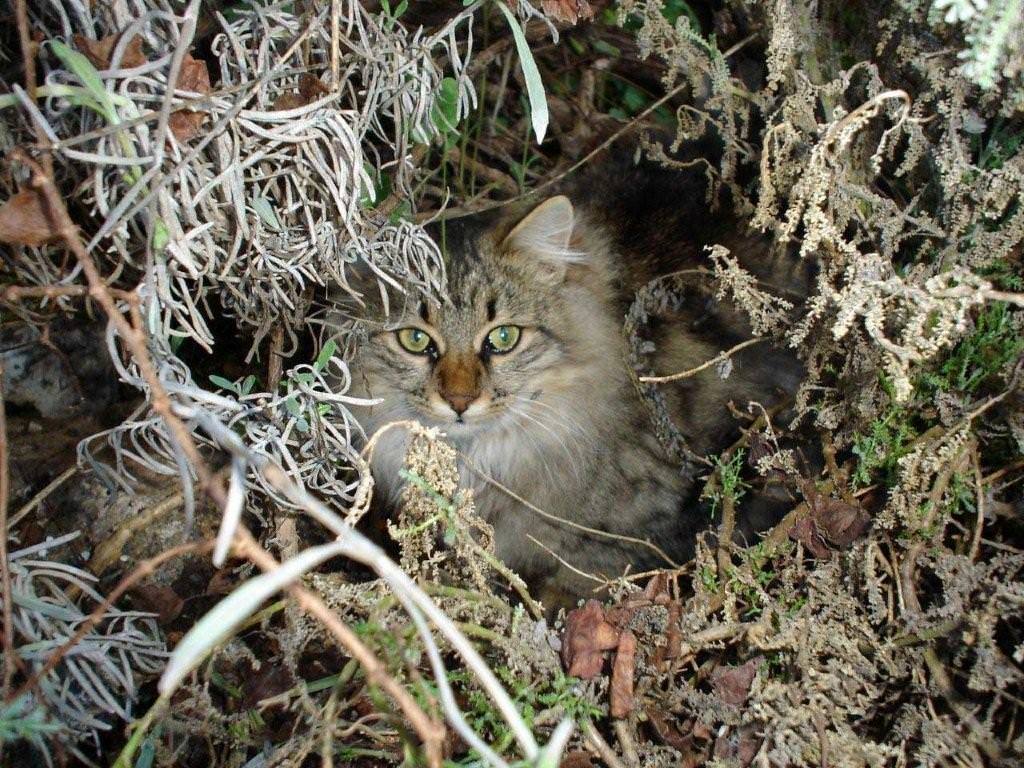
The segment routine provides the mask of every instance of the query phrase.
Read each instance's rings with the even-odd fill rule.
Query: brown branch
[[[716,356],[693,368],[670,375],[660,376],[645,376],[639,377],[639,382],[654,384],[671,382],[688,378],[717,364],[743,349],[767,340],[761,337],[749,339],[721,352]]]
[[[368,682],[379,686],[393,698],[409,720],[410,724],[423,740],[429,765],[440,766],[442,758],[442,748],[445,732],[444,726],[428,716],[407,691],[392,677],[388,675],[381,662],[347,625],[342,622],[320,598],[299,583],[288,586],[288,592],[304,610],[319,620],[338,641],[364,669]],[[272,571],[280,566],[275,558],[263,549],[247,530],[239,527],[234,543],[235,552],[254,563],[264,571]]]
[[[12,285],[4,288],[1,295],[3,300],[12,303],[16,303],[26,298],[39,298],[54,299],[66,297],[79,297],[92,295],[90,287],[79,285],[70,285],[20,286]],[[113,288],[108,285],[107,289],[113,298],[135,304],[140,300],[135,292]]]

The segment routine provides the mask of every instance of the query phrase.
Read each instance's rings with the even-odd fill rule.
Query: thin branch
[[[691,377],[704,370],[716,365],[741,350],[765,341],[765,338],[752,338],[738,344],[720,353],[713,358],[693,368],[674,374],[662,376],[643,376],[638,378],[640,382],[653,384],[677,381]]]

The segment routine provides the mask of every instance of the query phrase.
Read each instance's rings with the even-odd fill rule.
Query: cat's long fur
[[[579,572],[603,578],[668,565],[654,549],[620,537],[647,539],[678,562],[690,555],[696,530],[709,522],[692,502],[694,476],[672,462],[659,444],[625,362],[622,319],[636,289],[658,274],[707,264],[702,245],[724,241],[760,276],[778,276],[761,238],[746,236],[732,216],[707,210],[702,174],[635,168],[621,158],[578,179],[565,190],[569,196],[551,198],[532,209],[448,223],[444,234],[451,304],[432,306],[415,298],[386,317],[370,317],[370,334],[351,360],[354,394],[382,401],[357,413],[368,435],[388,422],[410,419],[441,428],[463,457],[462,484],[474,490],[477,509],[494,527],[497,553],[550,604],[585,595],[597,584]],[[736,429],[725,402],[770,401],[795,385],[800,368],[784,353],[760,345],[735,359],[735,374],[723,383],[713,372],[667,386],[678,423],[697,453],[720,450]],[[695,293],[686,306],[654,329],[659,373],[695,366],[751,333],[742,316]],[[374,454],[373,471],[384,506],[397,503],[406,436],[400,429],[386,433]],[[518,346],[506,355],[483,352],[488,330],[506,324],[523,328]],[[432,356],[404,351],[394,332],[409,326],[428,332],[438,348]],[[530,504],[524,504],[486,478],[493,479]],[[532,507],[571,524],[560,523],[538,513]]]

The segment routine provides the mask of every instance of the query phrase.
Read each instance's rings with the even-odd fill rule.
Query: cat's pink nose
[[[447,393],[444,396],[445,399],[456,413],[457,415],[461,416],[476,398],[476,395],[457,394]]]

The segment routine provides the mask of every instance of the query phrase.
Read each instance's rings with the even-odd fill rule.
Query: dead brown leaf
[[[28,188],[16,194],[0,206],[0,242],[38,247],[59,240],[61,235],[51,224],[45,200],[39,192]]]
[[[190,91],[202,94],[208,94],[212,90],[209,75],[206,63],[187,54],[183,61],[176,86],[177,90]],[[168,125],[176,140],[181,143],[185,143],[200,134],[207,116],[205,112],[186,110],[177,110],[171,114]]]
[[[817,527],[828,541],[838,547],[848,547],[865,533],[870,525],[871,519],[869,514],[861,507],[836,498],[826,497],[819,494],[810,504]]]
[[[604,651],[614,649],[619,644],[619,635],[613,626],[607,622],[601,604],[595,600],[590,600],[581,608],[574,609],[568,615],[562,646],[563,662],[569,675],[585,679],[596,676],[602,669],[604,662]]]
[[[821,559],[830,557],[830,552],[813,518],[808,515],[804,515],[797,520],[790,531],[789,535],[792,540],[801,542],[814,557]]]
[[[613,666],[610,687],[610,711],[612,718],[625,719],[635,708],[634,689],[635,660],[637,644],[635,635],[628,629],[621,634]]]
[[[565,754],[560,764],[560,768],[594,768],[592,756],[584,750],[572,750]]]
[[[171,587],[150,583],[141,583],[132,588],[131,593],[134,600],[142,610],[157,614],[157,620],[160,625],[167,625],[179,616],[184,606],[184,601]]]
[[[587,0],[542,0],[542,6],[545,14],[553,20],[565,22],[571,24],[575,24],[580,20],[588,20],[594,17],[594,11]]]
[[[710,681],[713,690],[724,703],[738,706],[743,704],[746,700],[758,668],[762,661],[762,656],[756,656],[742,665],[735,667],[719,667],[713,671]]]
[[[109,69],[114,48],[121,36],[119,33],[96,40],[91,39],[79,34],[73,35],[74,44],[89,60],[96,67],[101,70]],[[142,49],[143,39],[136,34],[127,44],[117,65],[121,68],[132,68],[140,66],[148,61]]]
[[[731,728],[716,739],[714,751],[715,758],[736,764],[741,768],[745,768],[752,763],[762,744],[761,726],[753,724],[745,724],[735,728]]]

